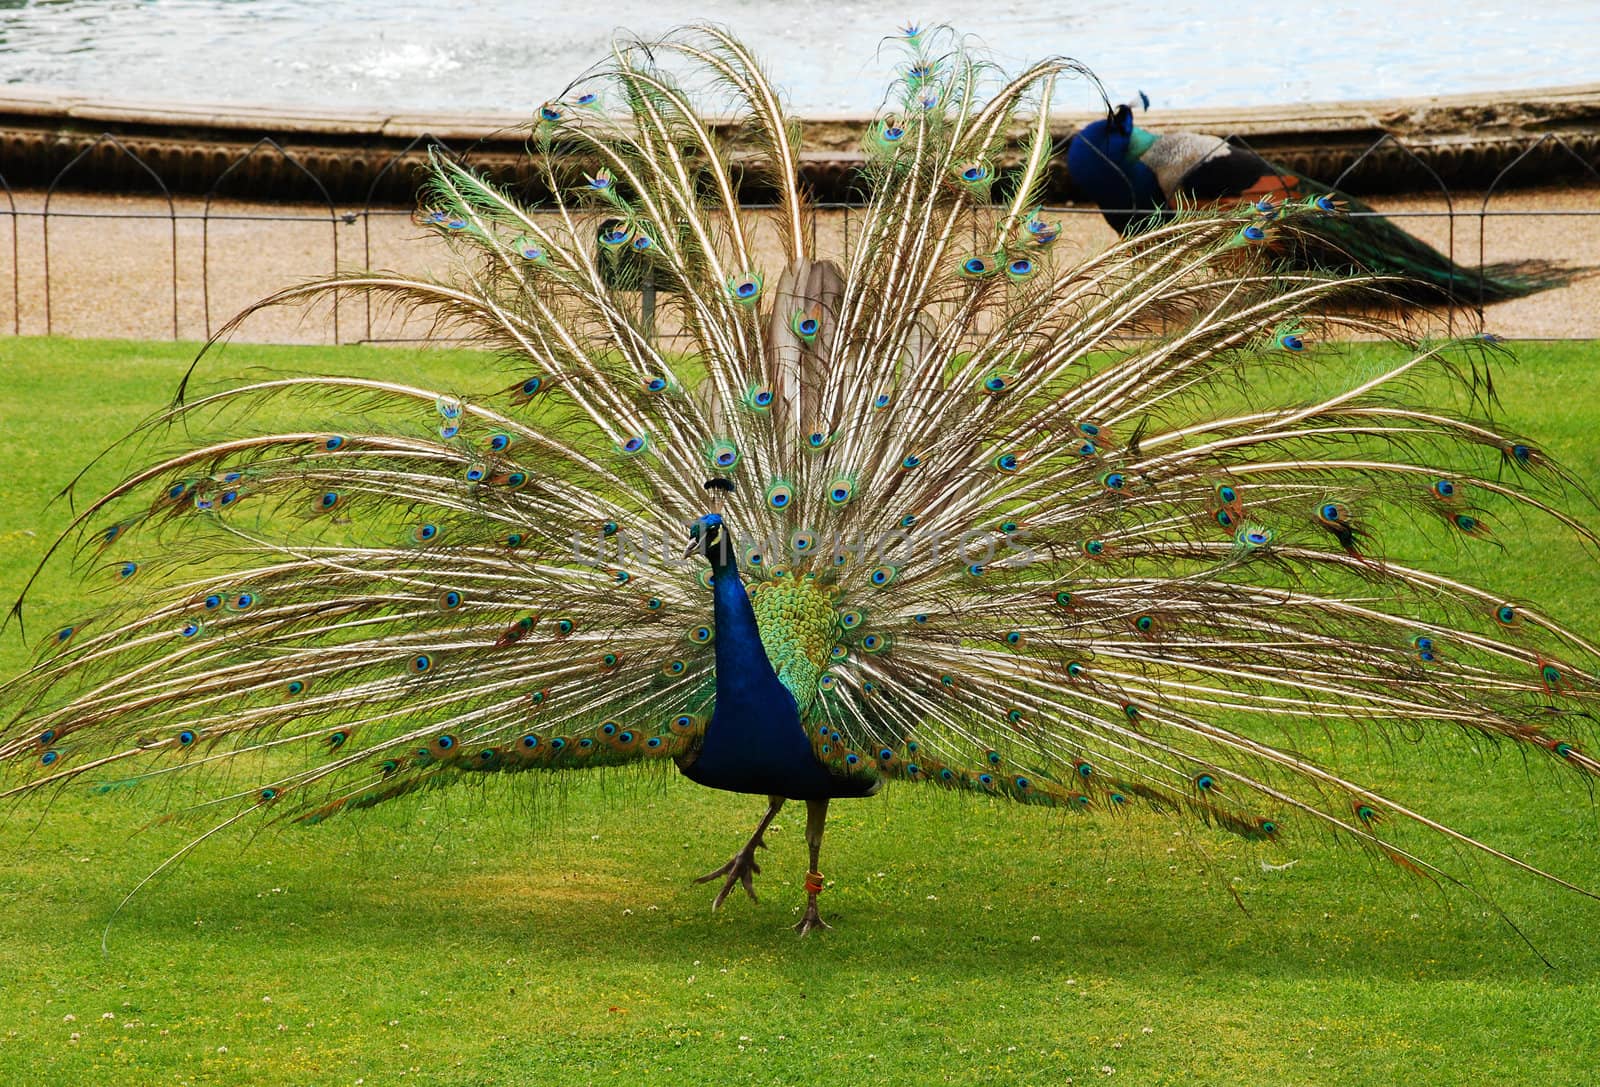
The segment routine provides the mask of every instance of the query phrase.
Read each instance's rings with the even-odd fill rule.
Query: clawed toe
[[[753,877],[760,873],[760,868],[754,857],[753,848],[747,848],[734,855],[730,860],[719,868],[697,878],[694,882],[698,884],[712,881],[720,877],[724,879],[724,883],[712,902],[712,911],[717,910],[736,886],[741,884],[752,901],[759,901],[753,887]]]
[[[814,904],[810,904],[800,922],[793,926],[794,930],[802,937],[815,930],[829,930],[833,927],[822,920]]]

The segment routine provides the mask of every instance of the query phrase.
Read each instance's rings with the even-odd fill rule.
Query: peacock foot
[[[832,927],[821,919],[817,906],[817,898],[824,888],[825,884],[824,878],[820,872],[810,871],[806,875],[804,884],[808,898],[805,914],[793,928],[799,935],[804,936],[816,929],[827,930]]]
[[[720,867],[697,878],[694,883],[705,883],[724,876],[724,883],[712,902],[712,911],[718,910],[736,885],[742,885],[752,901],[759,901],[753,887],[753,877],[761,872],[754,853],[756,848],[766,848],[759,835]]]
[[[819,914],[815,900],[811,899],[808,903],[805,913],[800,921],[793,926],[794,930],[802,937],[815,930],[830,930],[832,926],[823,921]]]

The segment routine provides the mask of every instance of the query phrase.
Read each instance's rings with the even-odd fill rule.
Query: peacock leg
[[[725,877],[724,884],[712,903],[713,911],[719,908],[736,885],[741,883],[752,901],[759,901],[753,889],[753,877],[761,871],[755,859],[755,849],[767,848],[763,837],[764,833],[785,802],[785,798],[778,796],[770,796],[768,810],[745,846],[724,865],[696,879],[696,883],[708,882],[719,877]]]
[[[819,870],[819,856],[829,802],[827,798],[807,801],[807,816],[806,839],[809,850],[810,865],[805,882],[808,899],[806,910],[801,920],[793,927],[802,937],[815,929],[829,929],[833,927],[821,920],[817,907],[817,897],[823,889],[823,879]]]

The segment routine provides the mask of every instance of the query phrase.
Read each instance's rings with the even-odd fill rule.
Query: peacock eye
[[[1030,276],[1035,270],[1034,264],[1026,258],[1019,258],[1011,262],[1007,267],[1007,274],[1014,279],[1021,279]]]
[[[727,284],[728,293],[735,301],[746,304],[754,303],[759,297],[762,287],[762,278],[756,273],[743,273],[730,278]]]

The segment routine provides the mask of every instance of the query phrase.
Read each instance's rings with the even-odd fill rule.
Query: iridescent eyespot
[[[1013,375],[1001,373],[991,375],[984,380],[983,385],[984,392],[997,393],[1005,391],[1010,385],[1013,379]]]
[[[463,598],[460,592],[453,590],[447,590],[438,597],[438,606],[443,610],[453,610],[459,607],[463,603]]]
[[[296,696],[304,692],[306,686],[304,682],[299,680],[294,680],[285,685],[285,692],[287,696]]]
[[[830,434],[818,431],[809,434],[807,438],[807,443],[810,448],[814,450],[820,449],[828,445],[831,438]]]
[[[1025,258],[1018,258],[1011,261],[1007,266],[1006,272],[1009,277],[1015,280],[1024,279],[1032,275],[1035,270],[1035,266],[1033,262]]]
[[[984,575],[985,571],[985,566],[981,563],[971,563],[965,568],[965,572],[970,576],[975,577],[980,577]]]
[[[971,162],[957,167],[957,175],[962,182],[968,184],[975,184],[980,183],[988,179],[990,175],[990,169],[986,164],[979,162]]]
[[[789,485],[783,482],[775,482],[768,487],[766,494],[766,502],[773,510],[784,510],[792,501],[792,491]]]
[[[1073,604],[1073,599],[1070,592],[1062,591],[1055,594],[1055,602],[1059,605],[1065,607],[1071,607]]]
[[[962,274],[968,277],[977,278],[989,275],[994,270],[990,262],[979,256],[973,256],[965,259],[961,267]]]
[[[1121,490],[1125,487],[1126,477],[1121,473],[1113,472],[1104,474],[1100,477],[1100,481],[1103,486],[1109,490]]]
[[[1432,484],[1432,489],[1435,495],[1444,499],[1449,499],[1454,497],[1456,493],[1456,488],[1452,481],[1445,479],[1441,479]]]
[[[542,385],[542,378],[536,376],[526,379],[519,387],[519,391],[522,396],[531,396],[539,391]]]
[[[585,174],[586,184],[591,190],[603,191],[612,187],[613,179],[609,172],[603,168],[592,175]]]
[[[631,228],[621,221],[613,221],[602,226],[597,238],[601,244],[613,249],[619,248],[628,241],[632,233]]]
[[[239,611],[245,611],[252,607],[256,602],[256,596],[251,592],[240,592],[233,597],[229,604],[230,610]]]
[[[345,443],[345,438],[342,436],[334,435],[326,438],[323,443],[323,449],[330,451],[334,451],[340,449]]]
[[[840,613],[839,620],[841,627],[847,630],[852,629],[859,625],[865,617],[861,611],[854,609],[850,609]]]
[[[1003,472],[1013,472],[1017,470],[1018,466],[1018,459],[1015,454],[1007,453],[996,458],[993,462],[994,467]]]
[[[642,252],[651,248],[654,244],[651,238],[643,233],[639,233],[633,238],[632,247],[636,252]]]
[[[322,494],[318,500],[318,507],[325,512],[336,508],[340,501],[340,496],[337,492],[329,491]]]
[[[712,639],[712,632],[710,628],[706,626],[699,626],[692,629],[689,633],[689,639],[696,644],[704,644],[708,642]]]
[[[645,384],[646,392],[657,393],[664,391],[668,388],[668,381],[664,378],[659,376],[649,379]]]
[[[638,453],[646,448],[647,440],[645,436],[635,435],[625,439],[618,448],[622,453],[630,455]]]
[[[1266,236],[1265,230],[1259,226],[1252,224],[1244,227],[1240,232],[1240,236],[1249,241],[1254,242],[1263,240]]]
[[[562,117],[561,111],[552,103],[544,103],[539,109],[539,116],[542,121],[547,122],[554,122],[559,121]]]
[[[908,471],[918,468],[922,462],[920,457],[914,454],[909,454],[901,460],[901,468]]]
[[[763,282],[761,276],[755,273],[743,273],[732,277],[728,280],[727,287],[730,298],[742,304],[753,304],[758,298],[761,292]]]
[[[880,393],[874,400],[874,408],[880,410],[887,408],[891,402],[891,396],[886,393]]]
[[[502,433],[497,433],[492,435],[488,442],[488,447],[493,451],[502,451],[509,447],[512,443],[512,439],[509,435]]]
[[[1009,631],[1004,636],[1004,640],[1008,645],[1015,646],[1022,644],[1024,637],[1022,633],[1018,631]]]
[[[190,621],[179,628],[178,632],[182,637],[191,638],[197,636],[202,632],[203,628],[202,624],[194,621]]]
[[[513,250],[525,260],[532,262],[544,262],[545,254],[538,244],[525,236],[517,238],[513,243]]]
[[[796,310],[791,319],[790,327],[799,338],[808,343],[814,341],[820,330],[820,320],[817,309],[810,310]]]
[[[773,400],[773,393],[769,387],[757,385],[749,388],[745,393],[744,402],[747,407],[757,411],[765,411],[769,409]]]
[[[836,506],[846,505],[852,497],[854,484],[852,480],[841,478],[833,481],[830,485],[828,491],[828,499],[830,503]]]
[[[1216,485],[1215,492],[1218,497],[1223,503],[1232,504],[1237,500],[1237,493],[1233,487],[1225,484]]]
[[[1083,549],[1085,553],[1091,556],[1099,556],[1103,554],[1106,546],[1102,540],[1088,540],[1083,545]]]
[[[816,543],[815,535],[807,530],[798,530],[790,536],[790,546],[797,554],[809,554],[814,550]]]
[[[663,666],[662,671],[668,675],[681,675],[687,668],[686,662],[680,659],[674,659],[669,661]]]
[[[705,452],[708,462],[717,469],[730,469],[736,466],[740,459],[740,450],[735,443],[725,440],[719,440],[711,443],[707,446]]]
[[[1285,349],[1292,352],[1301,352],[1304,348],[1304,343],[1301,336],[1291,333],[1286,333],[1279,338],[1279,344]]]
[[[55,763],[60,757],[60,752],[53,750],[47,750],[40,757],[40,763],[45,766],[49,766]]]
[[[439,533],[437,526],[432,523],[424,523],[412,528],[411,537],[414,542],[423,543],[435,539]]]
[[[594,104],[597,100],[597,95],[593,93],[583,93],[575,99],[575,104],[582,106],[586,106]]]
[[[514,550],[519,548],[523,545],[524,537],[519,533],[512,533],[507,535],[504,541],[506,548]]]
[[[1495,615],[1496,621],[1505,626],[1514,626],[1520,623],[1520,615],[1516,608],[1508,604],[1503,604],[1496,609]]]
[[[125,579],[131,578],[137,572],[139,568],[137,563],[132,561],[125,561],[117,566],[117,573],[120,578]]]
[[[426,654],[417,654],[408,661],[408,668],[414,674],[420,674],[429,670],[433,664],[430,656]]]
[[[188,746],[194,743],[196,739],[196,733],[188,729],[184,729],[179,732],[176,737],[178,742],[181,746]]]
[[[874,568],[869,575],[870,583],[876,587],[884,587],[893,582],[897,573],[896,567],[889,565],[881,565]]]

